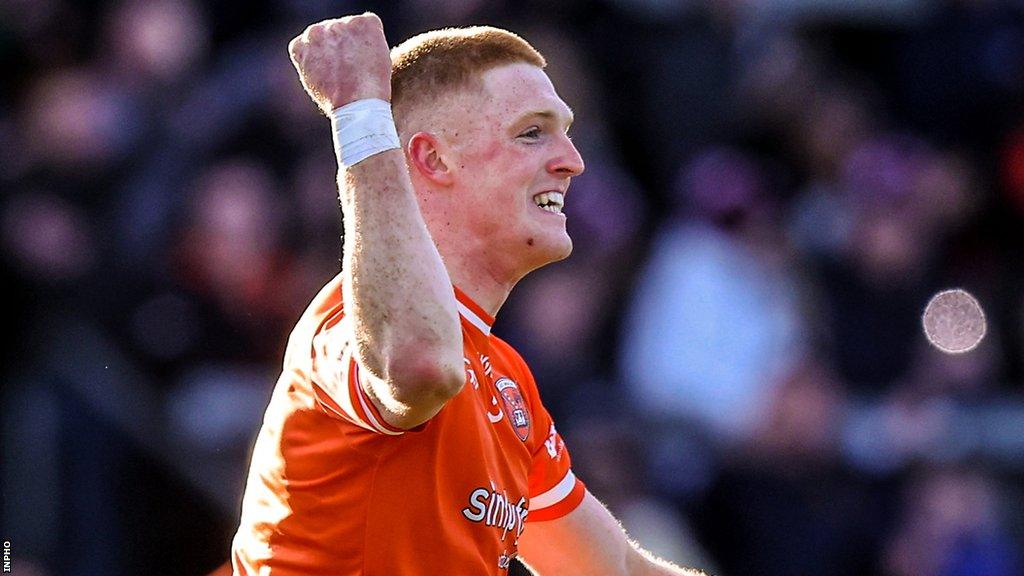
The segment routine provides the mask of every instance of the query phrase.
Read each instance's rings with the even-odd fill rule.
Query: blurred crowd
[[[339,271],[340,223],[329,124],[306,97],[287,58],[286,42],[314,20],[371,9],[381,14],[390,43],[441,26],[488,23],[517,31],[546,55],[554,84],[576,113],[573,137],[589,167],[574,183],[566,205],[574,256],[525,278],[500,313],[495,331],[522,351],[570,448],[577,473],[639,540],[661,555],[724,575],[1016,576],[1024,571],[1024,4],[1014,0],[561,0],[407,0],[374,3],[338,0],[0,0],[0,235],[10,340],[3,350],[0,531],[12,544],[13,573],[30,575],[205,574],[224,562],[236,523],[248,456],[293,323],[320,286]],[[962,355],[941,354],[923,339],[920,316],[931,294],[953,286],[971,291],[986,311],[987,334],[979,348]]]

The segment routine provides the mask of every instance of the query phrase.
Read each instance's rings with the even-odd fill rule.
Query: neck
[[[423,186],[424,192],[418,194],[421,211],[431,236],[441,256],[452,284],[458,287],[489,315],[495,317],[515,285],[529,271],[508,254],[495,248],[487,235],[474,233],[466,211],[448,201],[451,194],[431,193],[429,187]]]
[[[512,289],[521,277],[502,270],[484,255],[474,255],[459,251],[442,251],[442,257],[452,283],[467,295],[486,312],[493,317],[497,317],[498,312],[506,300]]]

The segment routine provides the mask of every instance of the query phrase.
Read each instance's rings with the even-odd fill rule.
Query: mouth
[[[533,198],[534,203],[541,209],[556,214],[562,214],[562,210],[564,205],[564,193],[559,191],[547,191],[535,195]]]

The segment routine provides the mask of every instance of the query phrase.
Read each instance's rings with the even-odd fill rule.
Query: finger
[[[298,66],[302,60],[308,44],[300,38],[302,37],[298,37],[289,42],[289,55],[294,65]]]
[[[383,29],[383,25],[381,20],[378,15],[372,12],[366,12],[361,16],[369,22],[373,24],[376,28]]]
[[[318,42],[322,40],[324,32],[323,26],[319,24],[316,24],[309,27],[306,32],[306,37],[309,42]]]
[[[360,30],[383,30],[383,25],[379,17],[375,14],[371,12],[366,12],[366,13],[352,17],[351,25],[355,26]]]

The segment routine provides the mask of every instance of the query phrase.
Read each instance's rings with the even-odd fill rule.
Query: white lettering
[[[528,511],[525,497],[521,497],[514,505],[508,498],[506,494],[493,489],[477,488],[470,494],[468,506],[462,510],[463,515],[472,522],[481,522],[485,525],[497,527],[502,531],[501,540],[504,541],[508,533],[514,531],[516,543],[524,530]]]
[[[557,459],[560,455],[559,447],[557,440],[557,433],[554,424],[551,424],[548,438],[545,441],[545,446],[549,456],[553,459]]]
[[[487,509],[487,506],[484,501],[490,494],[488,490],[481,488],[476,488],[471,494],[469,500],[470,507],[464,508],[462,511],[463,515],[472,522],[479,522],[483,519]],[[471,506],[476,511],[470,511]]]
[[[471,364],[468,358],[464,358],[464,362],[466,366],[465,371],[466,369],[467,374],[474,389],[479,389],[479,382],[476,374],[474,370],[472,369]]]

